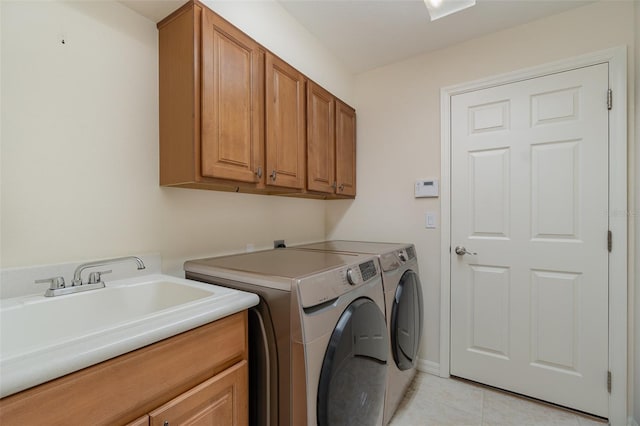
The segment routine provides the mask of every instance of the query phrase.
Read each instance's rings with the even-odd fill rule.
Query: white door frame
[[[613,244],[609,259],[609,368],[612,374],[612,387],[609,399],[609,423],[614,426],[627,424],[627,214],[627,110],[627,47],[623,46],[476,81],[441,88],[441,254],[440,377],[450,377],[450,298],[451,260],[449,255],[451,244],[451,186],[450,182],[451,164],[451,97],[460,94],[602,63],[609,63],[609,86],[613,92],[613,104],[609,116],[609,228],[613,235]],[[607,99],[603,93],[603,103]],[[602,244],[606,244],[605,235]]]

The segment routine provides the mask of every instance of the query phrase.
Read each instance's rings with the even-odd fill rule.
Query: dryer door
[[[407,270],[402,276],[395,293],[391,316],[391,339],[392,351],[395,363],[400,370],[408,370],[416,365],[423,322],[423,301],[420,281],[417,273],[412,270]]]
[[[341,316],[331,336],[323,362],[320,377],[317,401],[317,418],[319,426],[360,425],[381,425],[385,391],[387,368],[388,340],[384,315],[378,306],[369,298],[359,298],[350,304]]]

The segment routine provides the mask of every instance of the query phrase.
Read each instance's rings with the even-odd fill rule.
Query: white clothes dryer
[[[382,425],[384,400],[388,366],[388,335],[384,313],[384,299],[378,258],[370,255],[340,254],[301,250],[276,249],[237,255],[188,261],[184,265],[187,278],[257,293],[260,297],[260,304],[250,310],[249,353],[250,375],[250,425],[313,426]]]
[[[413,244],[369,242],[336,240],[302,245],[290,248],[335,253],[354,253],[375,255],[379,258],[382,270],[385,299],[385,309],[390,345],[390,358],[383,421],[386,426],[391,419],[416,373],[416,367],[423,324],[423,299],[415,248]]]

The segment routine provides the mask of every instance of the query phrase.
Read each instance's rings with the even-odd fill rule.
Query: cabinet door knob
[[[274,169],[270,175],[270,177],[274,182],[276,179],[277,173],[275,169]]]
[[[169,426],[169,421],[164,420],[166,421],[163,422],[163,426]]]
[[[338,182],[334,181],[331,186],[334,190],[337,188],[337,183]]]
[[[258,179],[262,178],[263,172],[262,167],[258,167],[255,173],[257,175]]]
[[[344,184],[340,184],[338,188],[341,193],[344,189]]]

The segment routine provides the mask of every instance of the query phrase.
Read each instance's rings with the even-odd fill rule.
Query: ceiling
[[[358,73],[500,30],[508,28],[594,2],[593,0],[477,0],[476,6],[431,22],[423,0],[278,0],[280,4],[324,45],[353,73]],[[122,3],[156,22],[187,1],[185,0],[121,0]]]

